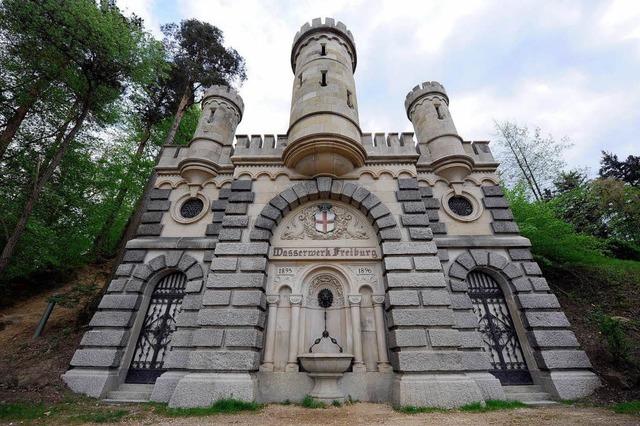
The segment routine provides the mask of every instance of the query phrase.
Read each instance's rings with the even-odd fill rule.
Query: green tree
[[[168,24],[161,27],[165,37],[163,43],[169,55],[169,59],[173,67],[174,81],[179,89],[179,101],[174,116],[174,120],[166,136],[165,144],[172,144],[184,112],[196,101],[196,96],[202,89],[214,85],[224,85],[228,86],[235,81],[242,82],[246,79],[245,66],[244,60],[235,49],[225,47],[222,31],[211,24],[193,19],[188,19],[178,24]]]
[[[56,75],[55,85],[66,94],[69,102],[58,118],[55,130],[52,134],[51,148],[41,168],[37,166],[32,185],[12,232],[8,235],[0,260],[0,274],[4,271],[12,256],[42,191],[61,165],[73,142],[87,122],[98,125],[114,121],[115,104],[122,94],[126,84],[145,83],[153,75],[161,58],[161,51],[157,43],[142,31],[139,19],[126,19],[112,3],[102,2],[98,5],[91,0],[80,0],[72,2],[60,2],[53,0],[5,0],[4,5],[12,5],[16,24],[11,31],[22,35],[34,44],[46,45],[65,59]]]
[[[566,137],[557,142],[552,135],[544,136],[541,129],[537,127],[531,132],[527,126],[519,126],[515,123],[506,121],[502,122],[495,121],[495,127],[498,135],[496,141],[500,149],[496,152],[501,162],[499,170],[502,178],[511,188],[521,182],[525,184],[527,193],[533,196],[535,200],[544,200],[552,184],[554,180],[565,166],[562,154],[571,145]]]
[[[628,184],[638,187],[640,187],[640,156],[629,155],[626,160],[620,161],[616,155],[602,150],[601,166],[599,172],[600,177],[617,179]]]

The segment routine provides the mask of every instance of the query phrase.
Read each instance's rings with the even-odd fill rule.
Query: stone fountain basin
[[[308,372],[314,374],[335,374],[342,375],[349,367],[353,358],[353,354],[339,353],[308,353],[297,356],[299,359],[304,369]]]

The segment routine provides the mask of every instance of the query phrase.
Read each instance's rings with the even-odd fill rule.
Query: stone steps
[[[124,383],[116,391],[110,391],[104,401],[110,403],[118,403],[141,402],[149,402],[154,385],[152,384],[132,384]]]
[[[550,395],[546,392],[538,385],[523,385],[521,386],[505,386],[503,387],[505,394],[506,400],[515,401],[519,401],[527,405],[536,406],[557,404]]]

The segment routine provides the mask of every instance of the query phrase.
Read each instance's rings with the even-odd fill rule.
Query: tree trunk
[[[24,101],[15,109],[13,114],[7,121],[6,127],[4,129],[0,134],[0,159],[3,157],[9,145],[27,114],[36,102],[46,84],[44,79],[39,79],[31,88],[28,92]]]
[[[41,176],[36,177],[34,186],[26,202],[21,215],[11,235],[7,241],[0,257],[0,275],[4,272],[26,227],[28,221],[41,192],[46,184],[50,179],[61,162],[75,136],[82,126],[89,110],[89,103],[88,100],[83,103],[81,114],[78,116],[72,129],[65,135],[67,129],[72,120],[67,120],[61,129],[57,140],[60,140],[57,151]]]
[[[514,142],[511,137],[506,131],[503,127],[498,124],[497,126],[502,134],[510,149],[515,159],[518,166],[526,180],[537,202],[541,200],[540,199],[532,182],[528,174],[518,155],[514,146]]]
[[[114,200],[114,207],[105,221],[94,241],[94,252],[98,258],[102,258],[105,253],[105,247],[109,232],[113,227],[118,214],[122,206],[128,190],[126,183],[129,181],[129,177],[132,172],[130,168],[125,178],[122,182],[118,190],[118,192]],[[134,158],[135,161],[141,158],[147,143],[151,135],[150,125],[147,125],[144,131],[143,136],[138,145]]]
[[[180,100],[177,110],[175,114],[174,119],[165,139],[165,144],[172,144],[175,138],[177,132],[190,98],[191,98],[191,94],[190,85],[187,85]]]
[[[527,159],[522,150],[520,147],[518,147],[521,153],[523,161],[525,166],[529,172],[529,175],[532,182],[536,189],[538,194],[536,197],[538,199],[543,199],[543,195],[536,178],[528,163]]]

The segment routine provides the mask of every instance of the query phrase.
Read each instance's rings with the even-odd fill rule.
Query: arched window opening
[[[504,385],[514,385],[531,384],[532,380],[522,350],[504,295],[498,283],[491,276],[479,271],[471,271],[467,278],[470,297],[479,322],[479,331],[482,336],[484,349],[489,355],[492,368],[490,372]]]
[[[186,276],[180,272],[175,272],[161,279],[154,289],[137,342],[126,380],[127,383],[141,383],[145,384],[154,383],[159,376],[166,371],[164,364],[171,340],[172,334],[176,327],[176,317],[180,310],[186,287]]]

